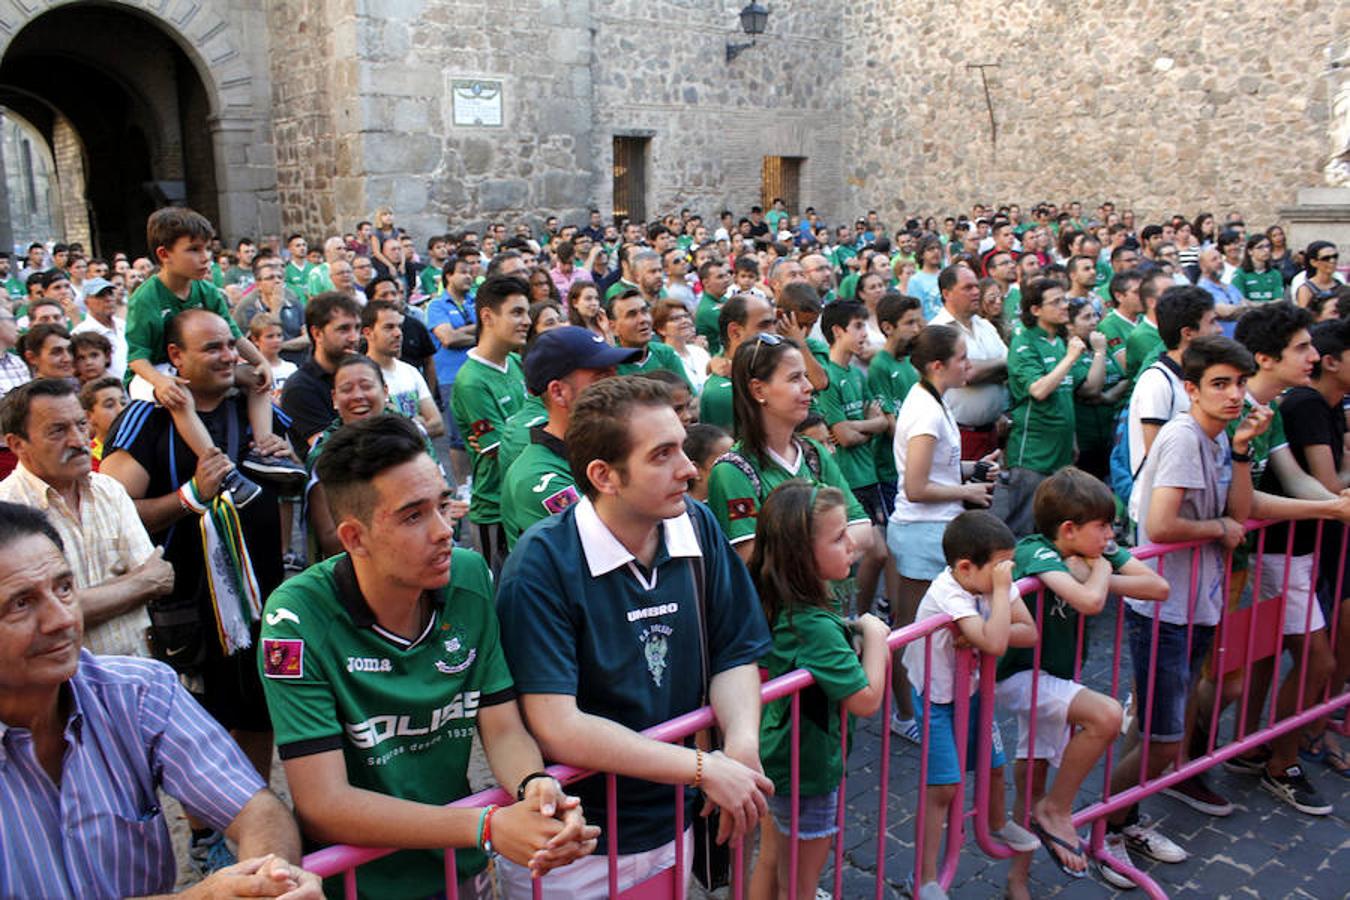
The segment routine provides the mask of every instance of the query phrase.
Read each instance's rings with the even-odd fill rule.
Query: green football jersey
[[[863,373],[851,366],[841,366],[831,360],[825,366],[831,384],[816,396],[817,406],[829,427],[843,421],[863,421],[866,417],[866,408],[871,399],[866,387]],[[839,467],[851,488],[863,488],[877,483],[874,439],[870,435],[866,440],[851,447],[840,446],[834,455]]]
[[[652,370],[663,369],[673,372],[681,378],[689,389],[691,397],[695,393],[685,370],[683,362],[675,350],[668,345],[653,339],[647,343],[645,354],[639,362],[620,364],[617,369],[619,375],[640,375]]]
[[[382,629],[358,585],[350,558],[344,554],[317,564],[279,586],[266,603],[258,662],[282,760],[340,749],[351,786],[407,800],[440,806],[470,794],[467,772],[480,708],[514,700],[513,682],[501,648],[490,573],[481,556],[458,548],[452,554],[449,585],[430,592],[430,617],[422,633],[411,640]],[[443,889],[443,852],[434,850],[406,850],[362,866],[358,875],[363,896],[429,896]],[[486,861],[479,851],[466,848],[455,853],[461,878],[482,869]]]
[[[524,375],[518,355],[510,354],[504,367],[499,368],[470,351],[467,360],[457,374],[451,400],[452,413],[469,449],[472,463],[473,487],[468,519],[475,524],[495,524],[500,522],[500,495],[502,470],[498,453],[503,428],[510,416],[521,408],[525,401]]]
[[[283,280],[286,286],[291,288],[304,299],[308,299],[308,279],[315,266],[307,261],[298,267],[294,261],[288,261],[284,269]]]
[[[233,336],[238,339],[242,335],[231,313],[223,292],[207,281],[192,281],[187,298],[178,298],[158,276],[151,276],[128,299],[125,335],[128,347],[128,363],[140,359],[148,360],[152,365],[168,362],[164,336],[166,323],[175,315],[187,309],[202,308],[215,313],[225,319]],[[124,379],[129,383],[133,375],[129,366]]]
[[[429,262],[420,272],[418,278],[419,291],[424,295],[431,297],[437,296],[442,292],[441,281],[443,269]]]
[[[1146,318],[1141,318],[1125,341],[1126,355],[1126,375],[1132,382],[1136,380],[1141,372],[1155,361],[1166,349],[1156,326]]]
[[[705,338],[709,354],[713,356],[720,354],[721,349],[719,322],[720,312],[726,298],[714,298],[704,291],[696,309],[694,318],[696,334]]]
[[[699,402],[699,416],[700,422],[718,426],[730,433],[734,432],[733,388],[731,379],[718,375],[710,375],[705,381]]]
[[[909,391],[920,379],[917,371],[910,362],[908,356],[898,360],[883,348],[874,355],[869,365],[867,375],[867,387],[872,397],[879,401],[884,411],[892,417],[896,417]],[[878,482],[894,485],[898,482],[898,472],[896,468],[892,436],[888,433],[873,439]]]
[[[531,525],[543,518],[561,512],[579,500],[580,495],[565,455],[565,446],[561,440],[537,427],[527,431],[530,441],[506,471],[503,482],[501,508],[508,549],[512,549],[522,533]]]
[[[1278,269],[1268,268],[1262,272],[1249,272],[1240,268],[1234,275],[1231,283],[1247,301],[1262,303],[1278,301],[1284,298],[1285,285],[1282,273]]]
[[[499,464],[503,473],[509,468],[530,442],[530,427],[548,422],[548,414],[541,397],[527,393],[522,407],[509,417],[502,428],[500,444],[498,451]]]
[[[1137,322],[1132,322],[1115,310],[1107,312],[1098,325],[1096,330],[1106,336],[1108,353],[1114,355],[1125,346],[1125,342],[1136,327]]]
[[[305,287],[306,298],[313,297],[319,294],[335,290],[335,286],[331,279],[329,265],[327,262],[313,266],[306,278]]]
[[[1046,375],[1065,357],[1067,348],[1062,337],[1052,338],[1039,327],[1027,329],[1013,338],[1008,353],[1009,414],[1012,420],[1006,451],[1008,468],[1024,468],[1048,475],[1073,462],[1073,442],[1065,437],[1074,433],[1075,425],[1072,372],[1066,374],[1056,389],[1045,400],[1037,401],[1029,394],[1030,385]]]

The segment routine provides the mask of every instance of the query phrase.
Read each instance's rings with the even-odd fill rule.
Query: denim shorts
[[[900,575],[913,580],[932,581],[945,569],[946,562],[942,547],[942,538],[948,522],[938,521],[915,521],[911,522],[890,522],[886,529],[887,544]]]
[[[1201,665],[1208,653],[1215,633],[1215,626],[1194,625],[1190,626],[1159,622],[1158,642],[1156,663],[1157,679],[1152,700],[1152,716],[1149,722],[1145,706],[1148,697],[1153,619],[1139,614],[1127,607],[1125,612],[1134,676],[1134,695],[1137,706],[1136,718],[1142,735],[1147,720],[1151,739],[1166,742],[1180,742],[1184,736],[1186,703],[1191,686],[1201,671]],[[1188,655],[1187,650],[1187,629],[1193,629],[1193,641]]]
[[[932,703],[931,708],[932,719],[929,729],[927,784],[932,785],[952,785],[962,781],[954,728],[954,703]],[[968,730],[966,758],[966,771],[974,771],[977,753],[978,729],[977,724],[980,711],[979,694],[970,698],[970,726]],[[1003,768],[1006,760],[997,721],[993,720],[990,769]],[[916,720],[922,736],[924,700],[920,692],[911,686]]]
[[[837,833],[838,789],[824,795],[799,796],[798,838],[806,840],[830,837]],[[768,798],[770,811],[779,832],[790,836],[792,817],[792,797],[790,789]]]

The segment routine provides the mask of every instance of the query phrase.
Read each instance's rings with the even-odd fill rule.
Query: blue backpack
[[[1121,411],[1116,421],[1111,452],[1109,458],[1108,484],[1123,504],[1128,505],[1133,486],[1147,460],[1147,453],[1143,456],[1137,468],[1132,468],[1130,464],[1129,421],[1129,403]],[[1176,391],[1172,379],[1168,378],[1167,383],[1172,393],[1170,401],[1171,408],[1175,410]]]

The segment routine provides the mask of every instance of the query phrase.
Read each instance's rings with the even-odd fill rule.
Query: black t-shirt
[[[402,325],[402,341],[400,353],[401,360],[422,371],[427,359],[435,354],[437,348],[426,326],[419,320],[411,315],[405,315]]]
[[[128,452],[150,476],[145,497],[156,498],[176,491],[194,475],[198,459],[182,439],[168,410],[145,401],[132,401],[111,428],[105,459],[118,452]],[[196,515],[181,518],[165,531],[150,535],[154,543],[164,545],[164,558],[175,570],[173,593],[154,602],[160,609],[196,609],[207,634],[214,630],[211,596],[205,575],[202,534]],[[258,481],[262,493],[238,512],[247,551],[263,598],[282,582],[283,573],[278,498],[268,481]],[[244,456],[252,439],[246,403],[242,397],[230,397],[212,411],[197,413],[216,445],[228,453],[228,416],[236,416],[238,441],[233,458],[236,463]],[[279,410],[274,414],[273,433],[284,434],[289,421]],[[206,646],[220,653],[218,641],[206,640]]]
[[[1300,467],[1306,472],[1310,471],[1307,461],[1307,447],[1329,446],[1335,470],[1339,471],[1344,453],[1345,417],[1340,406],[1330,407],[1319,392],[1310,387],[1295,387],[1285,394],[1279,406],[1289,447]],[[1317,520],[1307,520],[1295,524],[1294,555],[1312,554],[1316,546]],[[1284,554],[1288,538],[1288,525],[1271,525],[1266,535],[1264,551],[1269,554]],[[1273,467],[1267,467],[1261,489],[1284,496],[1291,496],[1290,492],[1280,481]],[[1323,526],[1323,548],[1339,547],[1341,526],[1327,521]]]
[[[287,379],[282,392],[282,408],[291,421],[289,433],[292,444],[302,456],[308,452],[310,438],[321,432],[338,416],[332,402],[333,374],[325,371],[312,357],[307,360]]]

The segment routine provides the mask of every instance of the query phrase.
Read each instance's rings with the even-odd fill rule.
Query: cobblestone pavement
[[[1171,799],[1157,795],[1141,805],[1165,833],[1190,852],[1188,861],[1171,865],[1134,860],[1174,898],[1316,898],[1322,900],[1350,897],[1350,779],[1342,778],[1319,763],[1307,763],[1306,767],[1317,789],[1336,806],[1332,816],[1304,816],[1260,789],[1256,779],[1216,769],[1209,783],[1237,807],[1228,818],[1211,818]],[[879,808],[880,716],[859,724],[847,769],[848,817],[844,834],[845,860],[842,898],[873,896],[877,866],[877,821]],[[886,896],[899,896],[913,865],[919,755],[914,745],[892,738],[884,870]],[[1008,861],[988,859],[978,848],[968,826],[967,841],[950,895],[956,899],[1002,897]],[[1034,897],[1144,896],[1138,891],[1118,892],[1094,877],[1076,881],[1063,877],[1041,850],[1033,856],[1031,889]],[[1110,626],[1115,620],[1114,601],[1093,625],[1095,648],[1083,675],[1087,685],[1106,691],[1109,686]],[[1080,794],[1080,806],[1101,793],[1102,777],[1100,764]],[[1017,729],[1011,718],[999,715],[1000,729],[1010,750]],[[829,870],[821,883],[828,889],[834,878]],[[1231,735],[1231,728],[1221,723],[1220,735]]]

